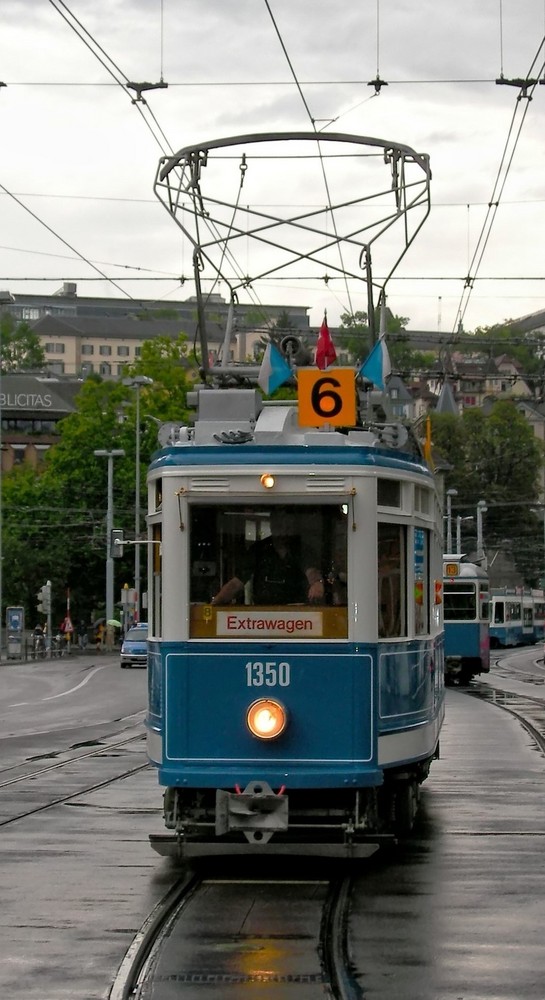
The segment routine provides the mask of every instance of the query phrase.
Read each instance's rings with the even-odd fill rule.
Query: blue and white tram
[[[489,582],[487,573],[475,564],[462,561],[460,557],[446,554],[444,558],[444,581],[443,585],[445,652],[445,667],[447,683],[456,680],[463,684],[469,683],[473,676],[490,671],[489,609]]]
[[[503,587],[491,590],[491,604],[490,641],[492,648],[505,647],[510,647],[522,644],[523,626],[522,593],[521,588],[511,588]]]
[[[532,589],[531,593],[533,601],[533,616],[534,638],[534,642],[543,642],[545,638],[545,596],[543,590],[539,589]]]
[[[177,430],[176,441],[155,454],[149,472],[149,669],[148,752],[163,787],[166,832],[149,838],[158,853],[186,856],[217,853],[316,853],[359,858],[371,854],[384,836],[408,831],[414,818],[420,787],[438,750],[444,710],[444,665],[440,594],[442,575],[442,515],[432,475],[416,447],[394,448],[381,441],[380,427],[351,429],[300,427],[296,403],[266,404],[254,389],[199,389],[196,426]],[[275,513],[286,519],[286,537],[299,569],[270,571],[266,594],[244,570],[256,543],[271,536],[271,518]],[[219,597],[233,578],[241,583],[234,599]],[[302,591],[294,586],[301,566],[306,577]]]
[[[545,625],[545,598],[542,590],[519,587],[502,587],[491,590],[491,609],[490,642],[492,648],[502,648],[533,644],[543,640]]]

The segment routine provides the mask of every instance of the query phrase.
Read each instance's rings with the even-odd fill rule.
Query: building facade
[[[24,462],[37,466],[46,452],[58,439],[58,421],[75,410],[75,399],[82,382],[76,379],[62,379],[56,376],[40,374],[7,374],[2,376],[0,385],[1,439],[1,471],[10,471],[16,465]]]
[[[197,334],[197,299],[193,296],[184,301],[168,301],[83,297],[78,295],[76,283],[65,282],[57,294],[48,295],[0,293],[0,310],[10,313],[17,322],[27,322],[39,337],[46,356],[47,369],[51,374],[81,376],[94,372],[105,378],[121,378],[125,366],[138,360],[143,342],[159,336],[175,338],[184,333],[191,345]],[[234,316],[230,316],[229,304],[221,295],[212,294],[207,297],[204,311],[210,364],[222,353],[227,325],[232,322],[229,344],[230,359],[243,362],[254,358],[256,349],[270,325],[286,314],[294,330],[304,332],[309,330],[308,306],[236,305]]]

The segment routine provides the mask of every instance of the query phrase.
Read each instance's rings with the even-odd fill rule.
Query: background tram
[[[492,588],[491,600],[490,644],[492,648],[502,648],[533,644],[544,640],[545,614],[545,598],[542,590],[517,587]]]
[[[469,683],[472,677],[490,671],[489,608],[489,583],[487,573],[480,567],[472,563],[461,561],[460,557],[446,554],[444,558],[444,575],[443,590],[445,646],[445,669],[447,682],[458,681],[463,684]]]

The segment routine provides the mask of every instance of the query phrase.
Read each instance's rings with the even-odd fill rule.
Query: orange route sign
[[[300,368],[297,373],[298,393],[298,420],[300,426],[321,426],[327,424],[337,426],[354,426],[356,421],[356,406],[355,373],[354,368],[333,368],[329,370],[321,370],[313,368]]]
[[[444,576],[451,577],[459,575],[459,562],[447,562],[444,566]]]

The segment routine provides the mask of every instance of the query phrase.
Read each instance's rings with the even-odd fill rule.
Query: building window
[[[118,376],[122,376],[126,373],[127,368],[126,364],[118,364],[117,367],[117,374]]]
[[[21,314],[21,318],[26,321],[32,321],[36,320],[40,318],[40,313],[38,308],[34,307],[27,307],[22,308]]]
[[[45,348],[45,353],[61,354],[65,353],[65,347],[64,343],[56,342],[58,343],[46,343]]]
[[[48,371],[53,374],[64,374],[65,370],[65,366],[64,362],[48,362]]]
[[[130,348],[126,345],[121,345],[117,347],[117,353],[118,357],[128,357],[130,353]]]
[[[141,353],[141,348],[142,347],[138,346],[136,347],[135,348],[135,357],[140,357]]]
[[[21,464],[24,462],[26,449],[26,445],[12,445],[13,457],[13,461],[14,465]]]
[[[107,375],[107,376],[111,375],[111,365],[106,362],[104,362],[100,364],[100,368],[99,370],[101,375]]]
[[[94,353],[94,345],[90,344],[83,344],[81,347],[81,354],[84,355],[93,355]]]
[[[56,433],[56,425],[57,421],[54,419],[48,419],[17,416],[10,416],[8,417],[3,417],[1,424],[3,432],[11,432],[22,433],[31,435]]]
[[[37,460],[39,463],[44,461],[46,451],[50,449],[50,445],[40,445],[34,444],[34,446],[36,453]]]
[[[111,356],[112,351],[111,346],[107,345],[101,345],[99,349],[99,352],[101,356]]]

